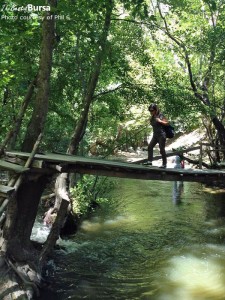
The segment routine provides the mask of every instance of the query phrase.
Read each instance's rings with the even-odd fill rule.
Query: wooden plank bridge
[[[35,154],[32,164],[30,168],[25,168],[24,163],[29,157],[30,153],[18,152],[15,151],[11,152],[6,152],[6,159],[0,161],[0,169],[4,170],[13,171],[19,173],[44,173],[48,174],[55,173],[72,172],[113,177],[129,178],[147,180],[179,181],[187,181],[207,183],[211,183],[215,181],[220,182],[225,182],[225,171],[221,170],[195,169],[177,169],[171,168],[161,169],[157,167],[152,167],[144,166],[141,164],[124,162],[120,161],[101,159],[87,157],[75,156],[64,154],[53,153],[39,154]]]

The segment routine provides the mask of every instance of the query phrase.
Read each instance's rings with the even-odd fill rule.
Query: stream
[[[81,227],[76,234],[58,242],[62,249],[55,251],[53,259],[49,261],[46,275],[50,282],[48,289],[42,291],[41,300],[89,299],[93,300],[102,299],[137,300],[141,299],[162,300],[214,300],[225,299],[225,191],[208,188],[198,183],[150,181],[126,179],[112,179],[117,181],[117,187],[110,193],[111,201],[93,213],[90,219],[83,222]],[[36,239],[46,236],[48,229],[37,225],[33,234]]]

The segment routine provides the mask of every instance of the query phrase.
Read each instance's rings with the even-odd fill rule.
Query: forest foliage
[[[119,150],[126,150],[143,146],[151,132],[148,109],[149,103],[157,103],[168,119],[173,122],[176,132],[190,131],[199,126],[204,126],[210,142],[215,146],[225,148],[225,129],[224,125],[225,109],[224,63],[225,51],[225,17],[224,0],[66,0],[62,1],[52,0],[5,0],[0,3],[0,108],[0,157],[4,158],[6,150],[18,150],[32,153],[25,165],[29,167],[36,152],[60,152],[72,155],[107,155],[114,154]],[[22,292],[30,296],[30,286],[37,295],[43,266],[54,247],[62,229],[68,220],[71,231],[76,230],[76,216],[88,211],[91,206],[106,202],[104,192],[110,189],[112,183],[106,183],[103,178],[81,176],[81,180],[76,180],[76,174],[60,172],[55,177],[43,168],[43,172],[29,173],[13,178],[9,183],[14,187],[14,191],[8,199],[1,198],[0,243],[1,260],[5,265],[4,276],[9,274],[9,264],[13,271],[19,274],[15,262],[24,267],[29,261],[29,281],[22,279],[27,290]],[[55,181],[54,192],[54,202],[45,214],[44,221],[52,227],[43,246],[38,249],[31,241],[31,235],[42,195],[45,191],[49,180]],[[225,157],[225,151],[215,151],[215,164]],[[18,296],[23,288],[21,284],[17,284]],[[58,165],[54,172],[61,170]],[[11,280],[14,287],[14,275]],[[33,299],[29,296],[23,299]]]
[[[191,130],[203,123],[210,128],[212,116],[216,116],[223,126],[224,119],[224,58],[225,16],[223,0],[147,1],[143,0],[107,1],[76,1],[68,0],[58,2],[55,12],[55,23],[53,52],[50,81],[49,101],[43,128],[44,134],[41,150],[66,152],[72,136],[84,109],[91,76],[94,73],[97,59],[101,61],[89,105],[87,117],[83,125],[79,148],[80,153],[86,155],[92,151],[94,155],[100,152],[106,154],[117,149],[126,149],[131,146],[136,147],[143,144],[144,140],[151,130],[148,123],[147,107],[152,102],[156,102],[175,126],[177,131]],[[26,11],[26,7],[31,1],[8,1],[1,4],[0,33],[1,56],[0,65],[0,88],[1,110],[0,135],[2,141],[15,124],[29,86],[36,77],[40,67],[41,44],[43,33],[42,23],[45,11]],[[35,86],[30,100],[25,110],[16,136],[7,143],[6,148],[21,149],[37,98],[38,87]],[[110,23],[103,50],[101,43],[107,9],[111,4]],[[43,1],[32,1],[33,7],[43,5]],[[214,139],[217,133],[213,131]],[[46,105],[42,104],[41,111]]]

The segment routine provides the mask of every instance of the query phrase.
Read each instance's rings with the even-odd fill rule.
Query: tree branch
[[[124,87],[124,84],[122,84],[113,89],[107,90],[104,91],[97,94],[93,96],[93,99],[96,99],[98,97],[112,93]]]
[[[193,74],[190,60],[188,52],[186,47],[184,43],[177,38],[175,37],[171,34],[167,24],[166,18],[164,17],[160,8],[159,3],[157,3],[160,16],[164,22],[165,30],[163,30],[166,35],[172,40],[183,50],[185,58],[185,62],[186,60],[188,70],[189,78],[190,83],[195,96],[202,101],[205,105],[209,105],[210,104],[207,97],[207,99],[206,99],[198,92],[197,87],[195,83],[193,78]]]

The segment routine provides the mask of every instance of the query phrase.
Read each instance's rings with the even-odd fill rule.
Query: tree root
[[[10,266],[16,274],[19,277],[26,289],[26,293],[28,297],[28,299],[32,299],[34,294],[38,297],[40,296],[39,288],[38,288],[37,284],[30,280],[29,276],[24,274],[24,266],[22,267],[16,267],[12,262],[10,259],[6,258],[5,260],[8,266]],[[29,272],[32,274],[35,272],[29,268],[29,266],[26,267],[30,270],[27,270],[27,274]]]

